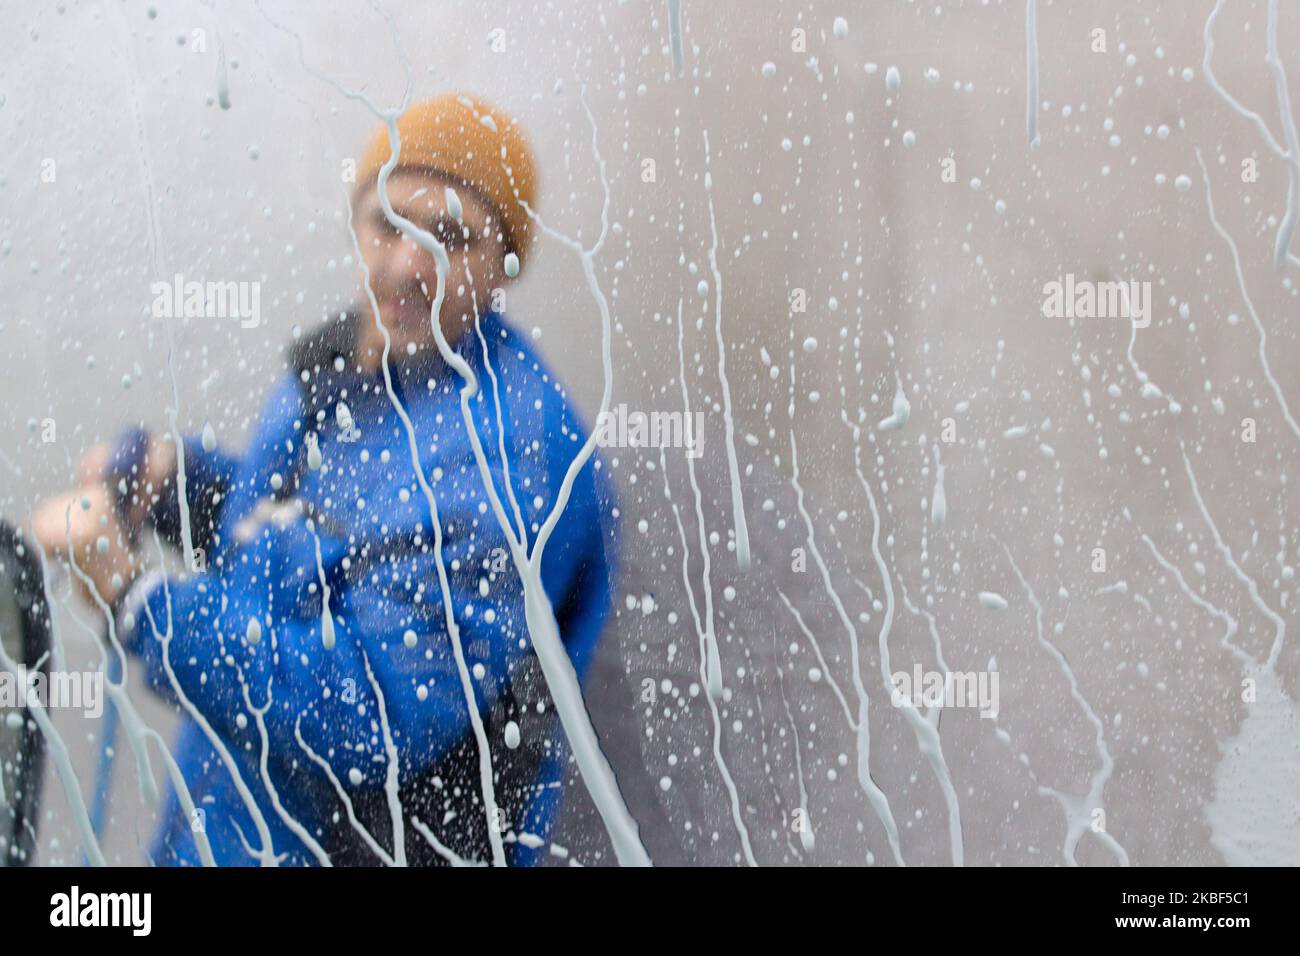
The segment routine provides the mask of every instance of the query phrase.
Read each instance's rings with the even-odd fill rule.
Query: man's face
[[[504,258],[508,250],[493,206],[470,188],[455,187],[462,208],[459,222],[449,213],[446,192],[449,180],[434,172],[406,169],[394,172],[387,182],[387,195],[395,212],[436,237],[446,247],[450,261],[440,325],[453,346],[472,325],[475,317],[489,308],[493,288],[505,285]],[[438,282],[435,257],[388,222],[381,205],[377,185],[371,185],[355,204],[353,221],[362,255],[370,273],[370,285],[380,308],[380,316],[392,339],[392,356],[398,361],[415,349],[437,349],[429,317]],[[367,316],[366,334],[373,332],[373,316]],[[363,288],[363,303],[370,304]]]

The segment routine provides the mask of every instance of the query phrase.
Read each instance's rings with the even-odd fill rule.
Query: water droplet
[[[978,595],[979,600],[982,605],[987,608],[997,610],[1006,610],[1008,607],[1008,601],[1002,596],[995,592],[981,591]]]
[[[878,428],[882,430],[900,430],[905,426],[910,416],[910,405],[900,381],[897,388],[893,403],[892,415],[878,423]]]

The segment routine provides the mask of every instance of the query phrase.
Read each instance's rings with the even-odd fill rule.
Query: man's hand
[[[73,562],[90,580],[90,587],[82,576],[73,572],[79,593],[93,604],[92,587],[105,602],[111,604],[129,585],[138,572],[138,565],[127,544],[126,536],[114,509],[112,500],[103,485],[97,482],[86,484],[76,491],[46,501],[37,508],[32,519],[33,535],[40,546],[50,555]]]

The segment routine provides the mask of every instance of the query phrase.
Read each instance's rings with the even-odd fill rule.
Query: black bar
[[[141,938],[130,925],[89,928],[51,925],[60,893],[69,911],[74,884],[83,907],[88,894],[149,893],[149,939],[203,944],[276,942],[415,946],[422,938],[443,947],[460,936],[469,944],[504,942],[545,945],[547,940],[683,939],[684,929],[729,941],[781,931],[826,934],[897,931],[927,939],[964,927],[1003,941],[1025,931],[1039,940],[1061,934],[1071,941],[1094,936],[1185,939],[1193,935],[1230,943],[1253,931],[1286,928],[1294,873],[1261,869],[993,869],[981,870],[816,869],[722,872],[688,869],[607,872],[573,868],[493,873],[486,869],[409,871],[260,869],[178,870],[112,868],[0,870],[7,941],[91,933],[132,943]]]

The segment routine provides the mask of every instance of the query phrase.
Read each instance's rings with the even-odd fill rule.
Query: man
[[[184,441],[182,469],[169,437],[136,430],[88,463],[103,476],[36,515],[36,535],[48,549],[65,554],[68,520],[74,558],[117,619],[118,634],[157,691],[184,708],[176,755],[198,811],[190,820],[170,792],[152,854],[157,864],[198,863],[195,829],[205,832],[218,864],[346,862],[492,862],[491,824],[502,835],[508,863],[534,862],[555,812],[565,770],[564,739],[530,646],[520,580],[483,483],[460,407],[461,377],[440,356],[429,315],[437,283],[435,257],[400,232],[383,210],[376,179],[390,152],[387,129],[381,127],[360,160],[351,213],[365,281],[356,308],[295,343],[242,458],[219,450],[212,432]],[[536,179],[533,157],[519,126],[490,104],[453,93],[413,106],[399,119],[400,160],[386,182],[393,212],[438,237],[452,259],[439,324],[450,346],[473,370],[481,387],[470,405],[491,478],[511,520],[523,525],[532,543],[586,434],[559,385],[529,344],[493,307],[493,296],[529,258]],[[611,484],[595,457],[582,470],[545,554],[541,575],[569,655],[581,679],[609,609],[617,534]],[[179,578],[139,572],[141,555],[155,548],[149,525],[173,545],[193,547]],[[485,814],[479,750],[465,696],[469,682],[492,755],[497,817]],[[449,600],[464,658],[458,661],[445,619]],[[425,488],[435,496],[443,543],[439,549]],[[387,327],[391,389],[383,371],[384,333]],[[185,508],[180,507],[176,474],[185,477]],[[393,752],[398,766],[395,794],[388,773]]]

